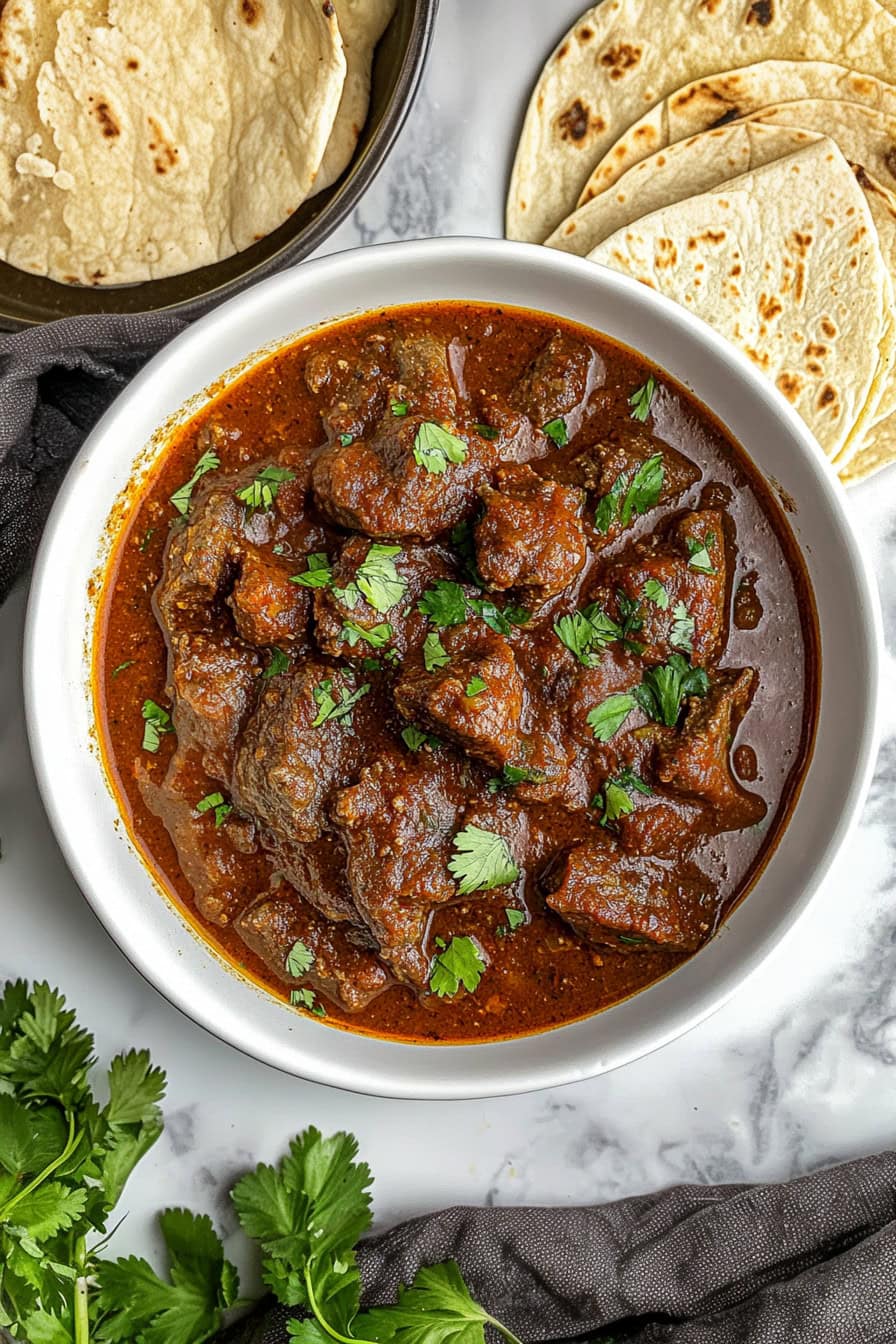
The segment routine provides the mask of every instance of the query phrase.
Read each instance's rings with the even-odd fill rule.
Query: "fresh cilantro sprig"
[[[598,823],[603,826],[611,826],[623,816],[630,814],[634,809],[633,793],[637,793],[648,796],[654,791],[634,770],[626,769],[618,775],[607,780],[602,790],[598,792],[592,800],[591,807],[603,811]]]
[[[200,479],[206,474],[219,468],[220,461],[217,455],[209,449],[201,455],[196,464],[192,476],[170,496],[170,502],[182,517],[186,517],[189,513],[193,490]]]
[[[329,586],[332,581],[332,569],[328,556],[323,551],[307,555],[306,571],[292,576],[289,581],[298,585],[311,588],[323,588]]]
[[[619,693],[610,696],[588,713],[587,720],[596,740],[602,743],[608,743],[621,728],[630,714],[638,706],[634,695],[629,693]]]
[[[144,730],[142,742],[143,749],[154,754],[158,752],[162,736],[175,732],[171,719],[170,713],[151,699],[145,699],[142,708],[142,717],[144,721]]]
[[[203,814],[213,811],[215,827],[219,828],[226,820],[232,811],[232,805],[227,802],[221,792],[213,792],[204,796],[196,805],[197,812]]]
[[[334,694],[332,678],[327,678],[312,689],[312,698],[318,710],[312,722],[312,727],[319,727],[326,722],[331,721],[351,725],[353,709],[371,689],[370,683],[365,683],[350,694],[344,687],[338,702]]]
[[[295,479],[295,472],[289,469],[270,465],[261,470],[248,485],[235,492],[237,498],[245,505],[248,518],[256,511],[268,511],[272,508],[281,484]]]
[[[434,958],[429,978],[429,988],[439,997],[454,997],[462,987],[469,993],[474,993],[487,966],[481,949],[474,939],[467,936],[453,937],[447,946],[441,938],[435,941],[440,950]]]
[[[664,470],[662,454],[657,453],[644,461],[632,477],[624,472],[619,474],[608,493],[598,501],[595,516],[595,527],[602,534],[606,534],[612,525],[618,521],[622,527],[628,527],[634,517],[646,513],[658,503],[664,483]]]
[[[454,838],[453,846],[455,851],[448,864],[449,870],[458,881],[458,894],[463,895],[480,890],[488,890],[514,882],[519,877],[519,870],[513,859],[506,841],[500,834],[468,823]]]
[[[621,642],[625,648],[636,654],[643,652],[643,646],[631,637],[643,627],[643,617],[640,605],[618,590],[617,603],[621,620],[615,620],[596,602],[581,610],[561,617],[554,624],[554,632],[562,644],[586,667],[596,667],[600,653],[612,643]]]
[[[716,541],[715,534],[710,530],[703,539],[688,535],[685,539],[689,557],[688,562],[689,567],[699,573],[710,576],[716,575],[717,571],[713,565],[710,552]]]
[[[489,793],[496,794],[504,790],[508,790],[522,783],[542,784],[546,782],[547,776],[544,770],[533,767],[518,766],[507,762],[503,767],[500,775],[494,777],[487,781],[486,788]]]
[[[394,557],[401,554],[401,546],[372,543],[364,560],[356,572],[355,581],[357,587],[373,608],[380,613],[388,612],[402,601],[407,591],[407,580],[399,574],[396,568]]]
[[[647,420],[651,410],[654,397],[658,388],[658,381],[654,375],[650,375],[645,383],[636,389],[628,399],[628,403],[631,408],[631,418],[643,423]]]
[[[425,591],[418,602],[418,610],[439,628],[463,624],[469,612],[479,616],[489,628],[502,635],[509,636],[514,626],[527,624],[532,614],[521,606],[509,604],[502,609],[489,599],[468,597],[459,583],[449,580],[437,580],[432,587]]]
[[[673,653],[666,663],[652,667],[645,672],[641,684],[632,693],[639,706],[650,718],[669,727],[675,727],[679,719],[684,698],[688,696],[704,696],[709,688],[709,679],[704,669],[691,666],[687,659],[680,653]]]
[[[415,436],[413,454],[415,461],[429,473],[439,475],[444,474],[450,464],[461,464],[465,462],[468,451],[466,443],[459,437],[435,422],[425,421],[420,424]]]

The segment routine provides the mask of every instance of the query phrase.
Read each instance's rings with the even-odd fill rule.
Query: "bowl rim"
[[[365,1094],[418,1099],[457,1099],[515,1094],[569,1083],[608,1071],[652,1052],[703,1022],[751,980],[803,918],[829,868],[852,833],[873,772],[879,738],[882,619],[875,579],[862,542],[850,524],[844,493],[818,443],[785,398],[764,380],[748,359],[693,314],[628,277],[576,257],[529,244],[461,237],[382,244],[336,253],[274,275],[246,289],[199,320],[162,349],[119,396],[89,436],[68,472],[51,511],[36,561],[27,610],[24,649],[25,706],[30,750],[48,818],[69,868],[104,927],[142,977],[190,1019],[249,1056],[306,1079]],[[865,679],[854,767],[844,788],[843,806],[829,828],[820,851],[809,860],[799,894],[758,939],[747,956],[736,957],[708,988],[697,989],[692,1001],[665,1019],[630,1029],[620,1044],[570,1063],[542,1047],[537,1067],[513,1054],[518,1043],[545,1044],[582,1022],[534,1035],[485,1044],[419,1045],[390,1042],[349,1032],[320,1032],[287,1049],[256,1027],[220,1017],[213,992],[200,1005],[179,986],[161,983],[159,972],[123,922],[119,903],[104,892],[67,813],[70,781],[55,769],[56,741],[45,729],[41,709],[53,695],[68,694],[55,652],[66,612],[55,568],[72,539],[80,540],[76,503],[85,470],[96,450],[115,451],[115,427],[172,372],[235,323],[262,318],[268,306],[319,283],[336,291],[361,267],[373,274],[431,261],[458,270],[473,262],[541,269],[547,279],[569,279],[623,300],[646,315],[659,316],[691,346],[719,362],[776,421],[807,468],[824,507],[836,517],[855,592]],[[345,1036],[370,1048],[387,1045],[386,1059],[408,1051],[404,1066],[389,1074],[381,1059],[363,1067],[339,1064],[337,1042]],[[670,976],[623,1003],[581,1021],[598,1024],[680,978],[703,954],[699,953]],[[446,1067],[422,1081],[415,1076],[414,1058],[437,1055]],[[199,938],[164,895],[158,909]],[[254,986],[220,957],[232,985]],[[476,1068],[466,1077],[461,1062],[476,1056]],[[776,854],[801,806],[798,799]],[[343,311],[323,321],[325,326],[345,318]],[[757,885],[732,919],[756,897]],[[107,518],[114,500],[106,498],[102,511]],[[109,832],[113,851],[122,836]],[[267,1002],[286,1007],[260,989]],[[218,392],[224,382],[209,378]],[[84,761],[91,754],[81,742]],[[723,941],[718,934],[706,948]]]
[[[309,256],[346,220],[375,181],[413,109],[426,69],[441,0],[411,0],[413,11],[407,39],[391,97],[357,168],[353,159],[330,189],[332,195],[313,218],[293,236],[288,237],[276,251],[227,279],[168,303],[152,303],[155,285],[178,279],[177,275],[92,292],[140,294],[149,306],[134,308],[113,306],[60,312],[57,316],[4,312],[4,298],[0,292],[0,333],[27,330],[58,320],[81,317],[101,319],[107,316],[136,317],[142,312],[156,313],[183,319],[197,318],[248,288]],[[199,270],[215,271],[221,263],[212,263],[181,273],[185,277]],[[79,288],[51,281],[65,293],[77,293]],[[246,256],[252,249],[248,247],[234,257]],[[3,263],[3,268],[16,272],[11,263]],[[223,258],[222,263],[232,262],[234,258]]]

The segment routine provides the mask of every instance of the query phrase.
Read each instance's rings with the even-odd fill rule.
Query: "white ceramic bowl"
[[[121,395],[88,440],[69,472],[48,523],[30,592],[25,659],[28,726],[37,775],[52,826],[74,874],[101,920],[137,969],[170,1000],[206,1029],[259,1059],[303,1077],[373,1094],[423,1098],[454,1098],[511,1093],[583,1079],[648,1053],[696,1025],[741,987],[802,915],[854,822],[870,777],[875,752],[880,618],[875,586],[847,519],[842,493],[818,445],[785,400],[736,351],[683,309],[610,270],[547,249],[490,240],[451,239],[373,247],[309,263],[256,285],[204,318],[164,349]],[[95,746],[89,659],[95,613],[89,584],[108,552],[107,522],[117,496],[149,467],[162,442],[157,427],[190,417],[229,368],[245,368],[258,351],[290,342],[299,331],[355,310],[446,298],[502,302],[559,314],[617,338],[669,371],[709,406],[797,505],[790,519],[813,581],[821,631],[822,681],[819,727],[812,761],[791,822],[756,887],[713,940],[674,974],[630,1000],[589,1019],[540,1035],[486,1045],[414,1046],[328,1029],[277,1001],[215,956],[157,887],[124,831]]]

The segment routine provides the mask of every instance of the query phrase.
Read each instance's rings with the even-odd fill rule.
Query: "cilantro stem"
[[[304,1268],[304,1280],[309,1303],[314,1317],[323,1330],[338,1344],[373,1344],[372,1341],[359,1340],[353,1337],[345,1336],[338,1332],[325,1321],[321,1313],[316,1300],[312,1283],[309,1264],[307,1261]],[[515,1343],[520,1344],[520,1340]]]
[[[0,1223],[8,1220],[8,1216],[18,1203],[25,1198],[42,1183],[69,1158],[80,1140],[80,1135],[76,1139],[75,1130],[75,1117],[73,1112],[68,1112],[69,1132],[66,1144],[62,1152],[35,1177],[0,1208]]]
[[[503,1337],[509,1344],[522,1344],[522,1341],[498,1320],[487,1313],[483,1312],[484,1321],[493,1326]]]
[[[77,1239],[75,1251],[76,1265],[80,1272],[75,1284],[74,1297],[74,1330],[75,1344],[89,1344],[88,1280],[85,1273],[87,1257],[85,1236],[81,1236]]]

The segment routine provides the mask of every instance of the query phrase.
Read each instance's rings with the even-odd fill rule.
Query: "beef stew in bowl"
[[[478,1042],[528,1034],[583,1018],[658,981],[704,944],[751,886],[779,839],[809,760],[817,707],[819,666],[813,594],[781,504],[743,451],[693,395],[632,351],[573,323],[523,309],[451,302],[375,311],[304,336],[255,365],[176,432],[131,506],[107,568],[96,630],[94,693],[103,751],[134,841],[207,941],[301,1011],[373,1036],[419,1042]]]

